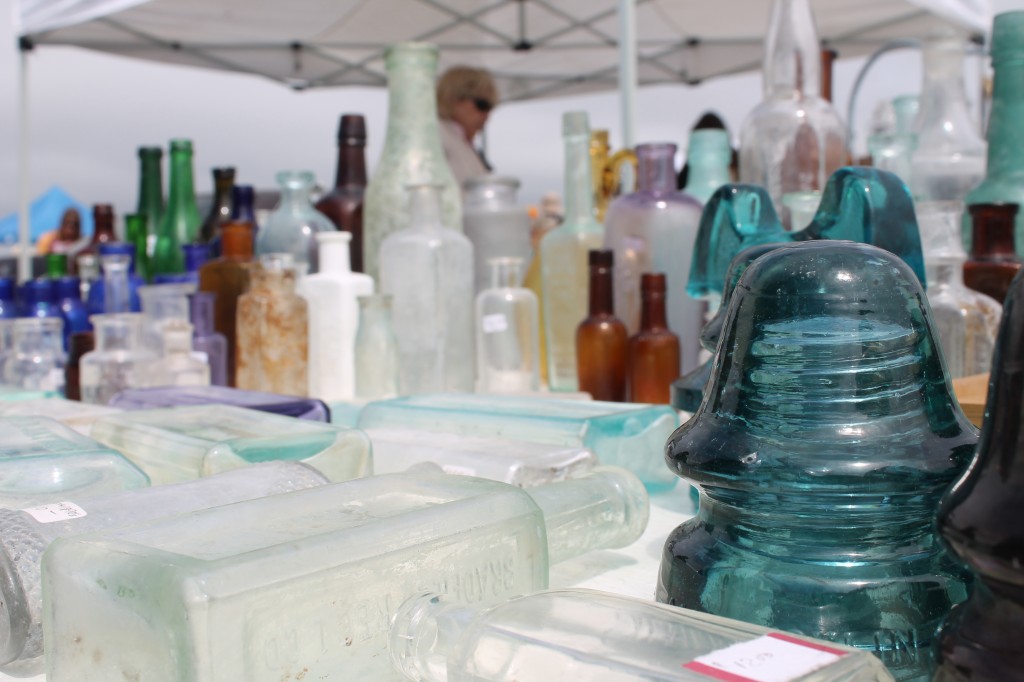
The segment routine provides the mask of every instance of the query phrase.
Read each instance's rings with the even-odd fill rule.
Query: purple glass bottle
[[[191,322],[193,326],[193,347],[194,351],[206,353],[210,370],[210,384],[216,386],[227,386],[227,341],[224,335],[217,333],[214,328],[213,320],[216,295],[210,292],[196,292],[188,295]]]
[[[137,410],[188,405],[221,404],[230,405],[304,419],[330,423],[330,410],[322,400],[212,385],[208,386],[169,387],[126,389],[116,394],[107,404],[125,410]]]

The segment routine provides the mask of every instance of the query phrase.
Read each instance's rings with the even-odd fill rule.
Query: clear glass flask
[[[489,261],[491,272],[491,286],[478,294],[476,302],[477,390],[483,393],[507,393],[535,391],[539,389],[539,313],[537,299],[531,291],[521,286],[523,263],[521,258],[494,258]]]

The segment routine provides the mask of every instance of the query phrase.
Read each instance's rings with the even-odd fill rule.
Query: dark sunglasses
[[[493,104],[486,99],[477,97],[471,99],[474,105],[480,112],[485,113],[490,112],[493,108]]]

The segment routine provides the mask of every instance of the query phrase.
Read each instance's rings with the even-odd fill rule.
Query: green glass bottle
[[[64,276],[68,275],[68,259],[66,254],[58,253],[51,253],[46,256],[45,262],[46,268],[46,277],[55,279]]]
[[[124,215],[125,225],[125,240],[135,246],[135,271],[138,276],[148,281],[150,277],[149,270],[149,261],[147,250],[148,233],[147,226],[148,222],[145,214],[138,213]]]
[[[986,176],[980,184],[969,192],[965,200],[967,205],[1001,203],[1014,203],[1024,205],[1024,130],[1019,123],[1024,117],[1024,11],[1014,11],[1000,14],[995,17],[992,36],[991,58],[994,71],[992,103],[987,135],[988,145]],[[1015,225],[1015,247],[1018,254],[1024,255],[1024,211],[1017,215]]]
[[[161,164],[163,152],[160,147],[147,146],[138,148],[138,156],[140,160],[140,177],[139,192],[136,213],[146,216],[146,228],[147,232],[146,247],[146,264],[153,257],[157,235],[165,209],[162,179],[162,168]],[[141,260],[136,258],[137,267]]]
[[[168,205],[159,229],[150,269],[152,275],[180,273],[184,271],[184,262],[181,246],[196,241],[201,220],[196,204],[193,179],[192,146],[191,140],[171,140],[170,147],[170,179]]]

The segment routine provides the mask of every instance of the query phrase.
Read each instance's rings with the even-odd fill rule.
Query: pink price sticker
[[[699,657],[681,667],[724,682],[790,682],[835,662],[849,652],[823,644],[808,641],[781,633],[771,633],[752,640],[738,643]]]

